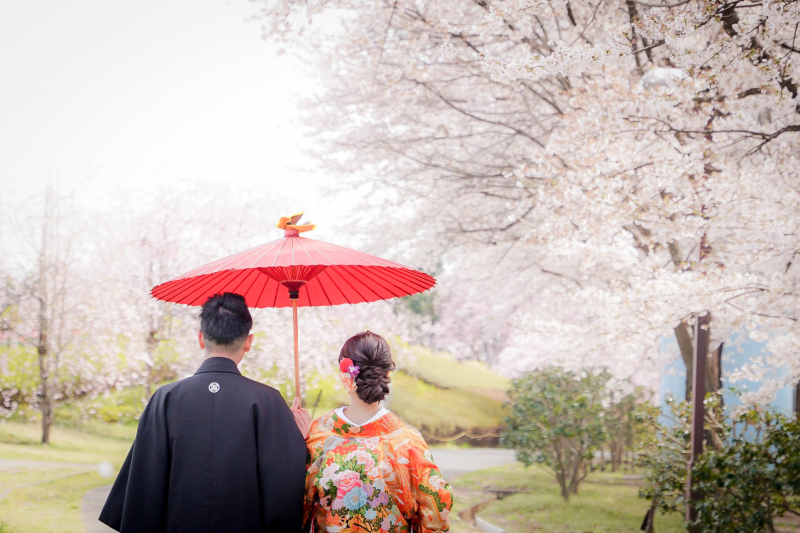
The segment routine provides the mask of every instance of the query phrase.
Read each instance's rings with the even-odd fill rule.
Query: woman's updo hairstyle
[[[356,391],[359,398],[366,403],[373,403],[382,401],[389,392],[390,379],[387,374],[396,368],[392,359],[389,345],[384,338],[369,331],[358,334],[347,340],[340,351],[339,361],[345,358],[351,359],[354,365],[358,366],[360,370],[355,379]]]

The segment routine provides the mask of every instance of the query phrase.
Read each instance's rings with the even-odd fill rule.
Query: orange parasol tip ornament
[[[285,231],[285,236],[295,236],[301,233],[314,230],[317,226],[313,224],[307,224],[297,225],[303,215],[303,212],[299,212],[288,217],[281,217],[276,227]]]

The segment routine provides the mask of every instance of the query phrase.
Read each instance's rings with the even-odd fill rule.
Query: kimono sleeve
[[[263,522],[268,531],[292,532],[301,530],[303,518],[303,508],[307,450],[305,441],[289,408],[278,392],[274,391],[262,409],[257,429],[259,483],[261,491]]]
[[[134,442],[113,486],[99,518],[101,522],[122,533],[158,531],[163,527],[166,520],[166,501],[169,479],[169,466],[166,422],[163,403],[157,391],[143,412]]]
[[[453,504],[453,499],[450,485],[442,478],[438,467],[434,464],[431,452],[423,443],[411,448],[409,455],[412,487],[417,502],[417,526],[414,530],[423,533],[433,533],[450,531],[449,514]]]

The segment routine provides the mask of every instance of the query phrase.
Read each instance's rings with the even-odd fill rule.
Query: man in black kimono
[[[297,409],[292,412],[276,389],[241,376],[237,366],[252,345],[252,319],[242,296],[226,293],[211,298],[204,304],[200,316],[199,344],[206,351],[206,359],[193,376],[159,388],[152,397],[141,416],[136,437],[99,518],[101,522],[122,533],[190,532],[195,533],[280,533],[301,531],[306,455],[304,434],[308,429],[307,412]]]

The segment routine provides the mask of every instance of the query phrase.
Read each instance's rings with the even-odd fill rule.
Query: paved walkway
[[[475,471],[507,464],[515,461],[514,450],[488,448],[443,449],[432,449],[435,462],[442,472],[443,478],[449,481],[459,476]]]
[[[97,520],[106,501],[112,485],[107,485],[90,491],[84,495],[81,510],[84,523],[86,527],[87,533],[106,533],[115,531]]]
[[[433,453],[436,464],[440,467],[443,477],[448,480],[475,471],[510,463],[515,460],[513,451],[501,449],[434,449]],[[83,498],[82,511],[83,518],[88,533],[107,533],[113,531],[97,520],[111,488],[111,484],[88,492]]]

